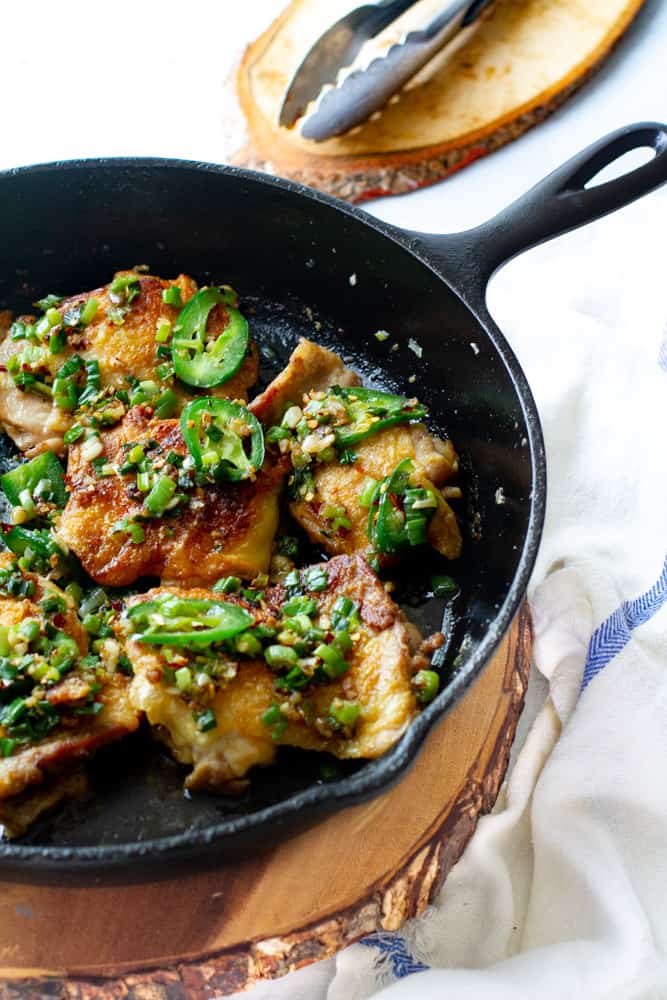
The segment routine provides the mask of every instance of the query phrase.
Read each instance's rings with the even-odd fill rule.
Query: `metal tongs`
[[[452,0],[422,28],[408,32],[383,55],[375,58],[366,66],[345,74],[341,72],[350,67],[366,42],[374,38],[420,0],[377,0],[354,9],[325,32],[313,45],[296,71],[287,89],[280,111],[279,125],[290,128],[300,119],[299,131],[305,138],[322,141],[344,133],[364,121],[380,108],[462,30],[474,22],[494,0]]]

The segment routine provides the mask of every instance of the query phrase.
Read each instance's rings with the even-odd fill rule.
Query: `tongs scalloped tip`
[[[463,30],[474,23],[494,0],[452,0],[422,28],[408,31],[383,54],[370,59],[364,67],[353,69],[354,62],[365,43],[373,38],[419,0],[386,0],[356,8],[326,31],[313,45],[292,77],[281,106],[279,120],[280,126],[291,128],[298,123],[300,136],[319,142],[347,133],[378,113],[439,51]]]

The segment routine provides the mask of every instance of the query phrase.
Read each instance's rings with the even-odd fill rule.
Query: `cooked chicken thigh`
[[[201,731],[194,693],[184,694],[174,682],[174,656],[169,664],[159,647],[146,644],[136,635],[128,640],[127,651],[135,672],[130,694],[136,708],[142,710],[180,762],[194,767],[185,784],[191,789],[233,790],[252,765],[271,763],[279,744],[330,752],[341,758],[376,758],[396,742],[418,710],[411,680],[416,670],[429,661],[417,651],[421,639],[362,558],[341,556],[312,569],[325,572],[326,588],[304,593],[318,602],[318,611],[312,620],[327,629],[342,597],[356,603],[358,614],[346,671],[339,677],[305,687],[295,695],[277,686],[278,677],[261,657],[238,658],[231,668],[223,651],[213,673],[225,662],[224,676],[208,687],[206,707],[213,712],[214,727]],[[168,592],[189,599],[215,599],[244,604],[254,615],[256,622],[271,626],[279,623],[286,598],[283,586],[267,589],[260,609],[240,599],[203,590],[159,588],[132,599],[131,605],[153,600]],[[332,729],[331,706],[334,699],[358,705],[358,719],[351,730]],[[267,711],[279,705],[283,721],[278,729],[267,727]],[[191,672],[198,669],[190,659]]]
[[[197,292],[197,286],[191,277],[181,275],[172,282],[151,275],[119,272],[115,278],[130,277],[135,283],[133,297],[124,307],[114,303],[110,285],[71,297],[58,304],[61,315],[74,314],[92,300],[97,302],[96,312],[87,325],[70,327],[63,349],[53,354],[46,346],[39,358],[39,369],[49,384],[65,361],[77,354],[85,362],[95,361],[99,364],[100,388],[109,390],[128,390],[130,384],[147,380],[162,384],[158,369],[165,359],[159,356],[156,335],[161,323],[174,323],[180,308],[163,302],[163,292],[173,286],[179,289],[183,305]],[[4,334],[0,346],[0,422],[20,449],[32,454],[42,450],[63,451],[63,436],[76,420],[70,411],[58,407],[51,397],[29,387],[19,388],[7,367],[12,357],[26,351],[26,339],[13,340],[9,334],[8,314],[0,314],[0,335]],[[239,372],[220,386],[207,390],[205,394],[245,400],[248,388],[257,380],[258,351],[252,342]],[[211,313],[208,323],[209,335],[214,336],[225,327],[225,309],[218,305]],[[175,379],[172,387],[181,401],[192,398],[197,392]],[[33,317],[21,317],[28,322]]]
[[[316,544],[331,554],[371,553],[372,548],[367,531],[368,509],[360,505],[359,499],[369,478],[378,481],[390,475],[402,460],[410,459],[412,465],[411,484],[433,491],[438,505],[428,522],[427,537],[429,544],[448,559],[458,558],[461,550],[461,535],[455,515],[447,500],[460,497],[459,487],[446,485],[458,474],[458,458],[451,442],[438,439],[421,423],[406,423],[377,431],[353,446],[353,462],[325,461],[312,463],[313,485],[311,494],[293,500],[289,507],[291,514]],[[299,408],[332,386],[354,386],[359,384],[359,377],[345,366],[336,354],[306,340],[301,340],[285,368],[258,398],[252,401],[249,407],[266,426],[279,424],[289,406]],[[343,523],[332,529],[332,510]]]
[[[164,581],[207,585],[228,574],[250,579],[268,570],[273,539],[278,525],[278,498],[286,472],[285,463],[266,464],[253,480],[198,486],[183,480],[183,471],[171,465],[189,455],[177,420],[157,420],[150,410],[135,406],[118,426],[100,435],[101,451],[95,461],[103,463],[100,476],[87,457],[86,443],[71,445],[66,480],[71,497],[61,517],[59,535],[78,557],[87,573],[99,584],[125,586],[144,576],[158,576]],[[183,502],[160,517],[148,516],[136,473],[119,473],[132,447],[142,448],[157,473],[169,469],[178,480]]]
[[[85,660],[89,639],[77,615],[72,599],[50,581],[19,569],[15,556],[4,552],[0,556],[0,642],[4,650],[0,660],[0,824],[9,836],[21,833],[36,816],[72,790],[73,783],[80,789],[80,781],[69,780],[72,770],[78,768],[94,750],[137,729],[140,715],[127,698],[128,678],[117,671],[118,645],[114,641],[102,655]]]

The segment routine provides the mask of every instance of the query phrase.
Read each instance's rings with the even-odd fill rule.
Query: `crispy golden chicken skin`
[[[77,615],[72,599],[51,582],[33,574],[20,571],[14,555],[3,552],[0,556],[0,628],[4,647],[0,682],[0,824],[11,837],[21,833],[34,818],[81,784],[70,776],[96,749],[133,731],[138,727],[140,714],[128,700],[128,677],[116,672],[118,644],[113,642],[94,670],[79,659],[88,651],[88,637]],[[44,660],[54,656],[53,650],[44,654],[38,649],[41,638],[56,634],[74,641],[70,651],[76,660],[61,679],[48,673],[39,681],[37,671],[45,671]],[[24,581],[33,592],[26,596],[10,596],[7,591],[7,573],[15,581]],[[47,612],[43,603],[49,599],[58,603],[56,610]],[[35,629],[39,634],[21,631],[27,627]]]
[[[319,603],[318,622],[326,624],[337,600],[345,596],[358,603],[359,623],[354,629],[354,645],[348,656],[349,668],[341,677],[311,686],[291,697],[276,688],[276,675],[262,658],[239,658],[235,669],[227,670],[228,678],[219,681],[206,705],[214,712],[216,726],[203,733],[198,726],[194,702],[174,684],[160,648],[130,637],[126,649],[135,671],[130,694],[136,708],[142,710],[180,762],[194,767],[185,784],[193,790],[235,790],[251,766],[271,763],[280,744],[333,753],[340,758],[376,758],[397,741],[417,712],[417,702],[410,682],[414,672],[429,662],[418,650],[421,638],[362,558],[341,556],[319,567],[327,574],[326,590],[310,593]],[[359,715],[353,732],[333,732],[326,719],[333,699],[340,698],[359,703]],[[261,611],[242,601],[261,623],[276,624],[286,597],[283,586],[267,589]],[[279,702],[287,720],[280,733],[271,732],[263,718],[268,709]],[[200,589],[173,589],[169,591],[185,598],[221,599],[221,595]],[[166,591],[162,587],[131,599],[131,604],[152,600]],[[222,600],[239,602],[239,598],[225,596]]]
[[[389,475],[403,459],[410,458],[414,468],[412,483],[434,491],[438,507],[428,523],[427,536],[430,545],[447,558],[454,559],[460,555],[462,540],[456,517],[447,500],[461,495],[459,488],[446,486],[458,474],[458,458],[451,442],[436,438],[421,422],[384,429],[354,446],[355,462],[344,465],[334,461],[312,466],[315,486],[312,498],[307,497],[290,503],[290,513],[315,543],[331,554],[370,553],[371,547],[367,534],[368,510],[360,506],[359,497],[368,478],[380,480]],[[266,426],[279,423],[288,405],[301,406],[310,393],[324,391],[332,386],[355,386],[360,381],[356,373],[347,368],[335,353],[302,339],[290,358],[287,366],[249,407]],[[351,526],[331,531],[331,519],[323,513],[333,508],[343,511]]]
[[[128,377],[140,380],[159,380],[155,370],[163,360],[157,354],[156,332],[161,321],[174,322],[180,309],[163,303],[162,292],[173,284],[180,289],[182,303],[187,302],[198,289],[191,277],[181,275],[172,282],[150,275],[120,272],[115,276],[132,275],[139,281],[139,293],[120,317],[110,298],[110,285],[67,298],[58,307],[62,314],[94,297],[99,303],[95,317],[87,326],[69,332],[64,350],[57,354],[47,354],[46,363],[52,375],[75,353],[85,361],[97,360],[100,368],[101,388],[128,389]],[[0,347],[0,422],[19,448],[32,454],[45,449],[63,453],[63,435],[75,420],[72,414],[59,408],[49,399],[32,391],[19,389],[6,369],[10,357],[26,348],[26,340],[13,341],[7,334],[9,327],[8,314],[0,315],[0,335],[4,334]],[[239,371],[223,385],[207,390],[206,394],[233,399],[246,399],[248,389],[258,378],[258,352],[253,342]],[[217,305],[210,315],[208,329],[212,336],[222,331],[226,318],[224,307]],[[175,379],[174,390],[181,400],[191,399],[197,392]]]
[[[267,427],[279,423],[287,407],[292,403],[300,404],[304,394],[312,390],[323,391],[333,385],[352,386],[360,384],[359,376],[350,369],[346,368],[339,356],[333,352],[302,337],[290,357],[287,366],[282,370],[263,392],[252,401],[248,409]]]
[[[71,494],[59,525],[60,536],[80,560],[86,572],[99,584],[125,586],[144,576],[157,576],[166,581],[208,585],[227,574],[249,579],[268,570],[272,544],[278,523],[278,499],[286,469],[283,461],[272,466],[267,462],[255,479],[193,488],[186,492],[184,504],[166,516],[141,520],[145,514],[144,495],[137,489],[135,476],[97,475],[86,455],[86,443],[70,447],[66,481]],[[181,434],[179,421],[154,419],[151,409],[135,406],[118,426],[101,434],[102,450],[98,458],[106,461],[116,470],[122,466],[130,445],[141,444],[158,469],[170,452],[184,457],[189,455]],[[139,541],[118,525],[137,518],[143,538]]]

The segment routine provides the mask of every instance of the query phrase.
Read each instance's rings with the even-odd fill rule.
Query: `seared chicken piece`
[[[94,750],[137,729],[140,716],[128,699],[128,677],[116,672],[118,643],[110,643],[94,666],[79,659],[87,653],[88,640],[70,597],[48,580],[20,570],[15,557],[9,553],[0,554],[0,633],[5,647],[0,680],[0,822],[8,835],[17,835],[43,810],[50,807],[81,784],[70,776]],[[64,655],[72,658],[60,680],[54,664],[62,664]],[[51,650],[42,648],[44,638],[53,635]],[[9,596],[17,589],[32,591],[22,596]],[[60,775],[69,779],[61,784]]]
[[[292,515],[315,543],[331,554],[370,553],[372,548],[367,533],[368,509],[359,505],[359,498],[369,477],[378,481],[389,475],[403,459],[410,458],[415,470],[410,480],[435,494],[438,506],[428,523],[427,538],[429,544],[448,559],[455,559],[460,555],[462,542],[456,516],[444,497],[452,495],[459,498],[461,492],[455,487],[450,491],[444,485],[458,471],[458,459],[451,443],[433,437],[422,424],[386,428],[355,446],[356,461],[350,465],[342,465],[336,462],[322,463],[314,468],[315,493],[312,500],[295,500],[288,505]],[[328,509],[340,510],[352,526],[332,531],[332,521],[324,515]]]
[[[86,362],[96,360],[99,364],[101,389],[127,390],[130,384],[128,377],[139,381],[150,380],[162,385],[156,369],[165,360],[157,355],[156,331],[162,321],[174,322],[181,308],[163,303],[162,292],[173,284],[180,289],[182,303],[187,302],[197,290],[197,285],[189,276],[181,275],[173,282],[149,275],[120,272],[116,277],[130,275],[138,280],[138,294],[120,313],[110,297],[110,285],[66,299],[57,307],[63,315],[93,299],[98,301],[97,313],[89,324],[69,331],[64,349],[55,355],[45,350],[44,366],[52,377],[69,357],[77,353]],[[76,419],[70,412],[58,408],[52,400],[29,389],[19,389],[6,369],[9,359],[26,348],[27,340],[13,340],[8,335],[7,314],[0,314],[0,335],[4,334],[0,347],[0,423],[20,449],[32,454],[42,450],[63,451],[63,435]],[[207,390],[204,394],[233,399],[246,399],[248,389],[258,378],[258,352],[253,342],[239,371],[223,385]],[[225,309],[217,305],[210,314],[207,328],[211,336],[217,335],[225,326]],[[175,379],[173,388],[181,402],[197,395],[196,391]]]
[[[346,368],[338,355],[302,337],[298,345],[292,353],[287,365],[276,377],[263,392],[252,401],[248,409],[267,427],[279,423],[285,411],[290,404],[300,404],[305,393],[311,390],[323,391],[333,385],[352,386],[361,384],[358,375],[350,369]]]
[[[72,773],[60,775],[51,778],[45,775],[40,786],[31,786],[22,793],[4,801],[0,799],[0,835],[4,834],[7,839],[13,839],[22,836],[38,818],[66,800],[83,798],[90,787],[85,772],[76,770]]]
[[[458,487],[445,487],[458,474],[458,458],[450,441],[444,441],[431,434],[423,424],[415,423],[387,428],[354,445],[355,462],[343,465],[335,461],[312,464],[314,487],[313,496],[295,500],[290,505],[290,512],[315,543],[331,554],[371,553],[371,546],[367,534],[368,510],[360,506],[359,497],[368,478],[380,480],[390,475],[403,459],[409,458],[413,465],[412,483],[435,492],[438,507],[429,521],[427,532],[428,543],[450,560],[459,557],[462,541],[456,517],[446,499],[461,496]],[[337,354],[302,339],[290,358],[287,366],[249,407],[266,427],[278,424],[289,405],[301,406],[314,393],[322,392],[334,385],[350,386],[359,385],[359,377],[345,366]],[[332,532],[332,519],[324,516],[326,510],[337,510],[351,524],[350,528],[339,527]]]
[[[250,579],[268,570],[273,539],[278,526],[278,498],[285,474],[285,463],[265,464],[254,479],[200,487],[179,486],[184,503],[164,516],[145,519],[144,494],[138,489],[135,474],[121,475],[114,471],[100,478],[86,457],[86,443],[70,447],[66,482],[71,494],[59,525],[59,535],[79,558],[86,572],[98,583],[114,586],[128,585],[142,576],[157,576],[166,581],[207,585],[228,574]],[[159,471],[169,454],[185,457],[189,452],[182,438],[179,421],[155,419],[149,409],[135,406],[118,426],[101,434],[101,452],[98,459],[117,470],[124,464],[130,446],[141,445]],[[136,522],[135,534],[120,527]]]
[[[317,621],[326,628],[337,600],[347,597],[358,603],[359,623],[354,626],[352,650],[346,655],[349,667],[341,677],[309,686],[294,694],[275,688],[277,676],[263,659],[238,657],[229,680],[219,679],[207,704],[215,716],[215,727],[202,732],[197,723],[194,696],[184,695],[168,677],[169,666],[159,649],[133,637],[126,646],[134,671],[130,697],[180,762],[194,767],[185,784],[195,790],[231,791],[238,787],[251,766],[271,763],[280,744],[330,752],[341,758],[375,758],[394,745],[418,710],[410,678],[429,661],[418,652],[420,637],[362,558],[340,556],[317,568],[326,574],[326,589],[305,593],[319,602]],[[278,623],[285,600],[285,587],[277,586],[266,591],[261,611],[236,597],[195,589],[168,591],[186,599],[200,598],[242,603],[256,615],[256,622]],[[328,718],[332,701],[337,698],[358,703],[360,713],[352,730],[334,731]],[[281,729],[272,731],[262,719],[276,702],[286,711]],[[131,604],[153,600],[166,592],[163,587],[132,599]]]

